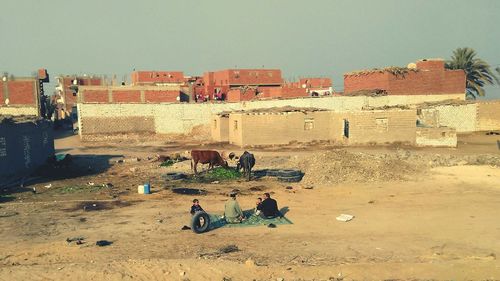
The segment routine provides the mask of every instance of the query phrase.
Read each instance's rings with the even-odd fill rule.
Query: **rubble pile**
[[[397,156],[384,154],[380,155],[373,155],[362,153],[352,153],[345,150],[333,150],[308,157],[306,161],[301,161],[298,165],[305,174],[303,181],[306,184],[334,184],[346,182],[366,182],[400,180],[405,180],[410,175],[421,171],[422,167],[416,163],[412,163],[401,159]]]
[[[446,167],[462,165],[486,165],[500,167],[500,155],[489,154],[473,155],[427,154],[418,153],[408,150],[399,150],[394,153],[370,154],[359,152],[349,152],[345,150],[339,149],[316,154],[304,160],[298,161],[297,165],[305,174],[302,182],[307,185],[324,184],[336,184],[348,182],[371,182],[394,181],[403,181],[408,180],[412,177],[424,174],[431,168],[438,167]]]

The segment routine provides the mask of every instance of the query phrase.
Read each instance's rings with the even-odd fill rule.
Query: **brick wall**
[[[306,88],[327,89],[331,87],[332,87],[332,80],[329,78],[303,78],[299,79],[299,87],[301,87],[305,86],[305,88]]]
[[[177,98],[180,98],[181,93],[178,86],[130,86],[126,87],[118,86],[88,86],[86,87],[80,87],[78,95],[79,95],[79,102],[88,103],[147,103],[178,102]]]
[[[351,112],[345,115],[345,119],[349,121],[349,136],[348,140],[349,144],[385,144],[398,142],[399,143],[415,144],[416,132],[416,118],[417,120],[416,110],[377,110],[375,111],[367,111]]]
[[[417,146],[427,147],[431,146],[432,147],[457,147],[457,137],[456,130],[452,128],[443,127],[429,128],[425,128],[419,127],[416,131],[416,142]]]
[[[211,130],[211,135],[213,140],[217,142],[229,142],[229,116],[223,116],[215,115],[212,117],[211,126],[210,124]]]
[[[132,84],[137,85],[153,84],[166,83],[171,83],[180,84],[184,83],[184,76],[183,72],[179,71],[134,71],[131,75]]]
[[[38,108],[34,106],[0,106],[0,115],[9,115],[16,116],[27,115],[38,116]]]
[[[115,103],[137,103],[141,102],[141,91],[137,90],[113,90],[112,93],[112,102]]]
[[[240,146],[282,145],[294,142],[305,143],[316,141],[327,141],[345,145],[387,144],[392,143],[416,144],[416,110],[390,110],[386,111],[378,110],[376,111],[340,112],[327,111],[303,113],[299,112],[243,113],[229,114],[229,143]],[[349,121],[349,137],[344,137],[344,120]],[[213,135],[214,140],[217,135]]]
[[[145,102],[157,103],[164,102],[178,102],[179,95],[179,91],[171,91],[165,90],[167,91],[157,90],[145,90],[144,92],[145,98]]]
[[[456,132],[473,132],[478,130],[477,125],[477,103],[469,103],[471,104],[453,105],[434,106],[430,108],[425,108],[421,109],[423,114],[431,114],[431,112],[436,111],[438,112],[438,125],[442,127],[448,127],[456,129]]]
[[[336,114],[329,111],[321,112],[310,112],[306,114],[299,112],[254,113],[245,113],[231,114],[229,118],[229,143],[240,146],[273,145],[281,145],[296,142],[306,143],[314,141],[341,141],[341,119],[332,117]]]
[[[73,85],[73,81],[76,80],[80,91],[81,86],[100,86],[104,85],[104,80],[99,77],[88,77],[70,76],[66,76],[61,78],[60,84],[61,82],[63,89],[63,93],[65,104],[66,110],[71,112],[72,108],[76,105],[78,98],[69,87]],[[98,102],[103,102],[103,98],[97,97]]]
[[[85,96],[84,101],[90,103],[108,103],[110,98],[110,94],[109,94],[108,90],[86,90],[84,96]]]
[[[0,106],[6,106],[5,101],[8,97],[9,101],[9,105],[15,105],[30,106],[37,107],[38,105],[37,96],[38,98],[38,93],[37,80],[28,78],[23,78],[19,79],[6,81],[0,81],[0,95],[1,99]]]
[[[282,100],[261,100],[232,103],[201,103],[197,104],[191,103],[165,103],[161,104],[147,103],[78,103],[79,111],[80,134],[87,134],[86,123],[95,122],[97,126],[91,130],[94,134],[108,134],[107,128],[111,125],[102,126],[100,120],[105,120],[111,117],[150,117],[154,119],[154,132],[162,134],[187,134],[196,126],[209,126],[213,114],[227,111],[290,106],[320,108],[339,111],[360,110],[364,107],[386,105],[390,106],[410,103],[420,103],[426,101],[436,101],[441,95],[432,95],[428,96],[416,96],[354,97],[335,97],[301,98]],[[123,122],[127,122],[126,119],[112,119],[108,124]],[[134,132],[136,128],[132,127],[128,132]],[[84,90],[82,98],[86,99]],[[443,96],[448,98],[453,96]]]
[[[381,89],[386,90],[389,95],[414,95],[437,94],[457,94],[461,93],[465,94],[466,78],[463,70],[444,70],[444,61],[436,60],[438,61],[421,61],[417,62],[417,71],[409,70],[405,75],[394,75],[388,72],[375,72],[363,74],[348,74],[344,75],[344,93],[350,93],[361,90],[366,90]]]
[[[477,103],[477,130],[483,131],[494,130],[500,130],[500,101],[489,101],[485,102],[481,102]]]
[[[227,92],[226,96],[226,100],[229,102],[233,102],[248,101],[252,100],[256,98],[256,93],[255,89],[244,89],[246,90],[240,89],[232,89]]]

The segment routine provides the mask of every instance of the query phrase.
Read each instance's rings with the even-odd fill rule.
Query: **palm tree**
[[[491,69],[489,64],[483,60],[476,57],[477,53],[471,48],[466,47],[464,48],[457,48],[453,53],[451,59],[446,62],[446,68],[451,69],[463,69],[466,74],[466,96],[471,99],[475,99],[479,96],[484,96],[485,92],[483,88],[486,85],[492,85],[496,82],[499,83],[500,81]]]

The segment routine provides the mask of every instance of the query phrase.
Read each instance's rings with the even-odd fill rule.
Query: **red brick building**
[[[185,80],[183,72],[179,71],[136,71],[131,73],[131,77],[132,85],[147,85],[168,84],[184,84]]]
[[[423,60],[418,61],[410,68],[389,68],[355,72],[344,75],[344,93],[347,94],[363,90],[376,90],[374,89],[384,90],[389,95],[430,95],[461,94],[465,95],[466,79],[465,74],[463,70],[446,70],[444,66],[444,61],[439,59]]]
[[[203,80],[205,95],[209,95],[210,99],[217,95],[222,96],[227,95],[230,89],[248,86],[255,87],[279,87],[284,83],[281,74],[281,70],[277,69],[227,69],[218,71],[204,73]]]
[[[301,78],[298,83],[299,87],[301,88],[305,88],[308,94],[313,95],[328,95],[332,94],[333,90],[333,86],[331,78],[310,77],[312,78]]]
[[[179,89],[179,87],[172,87],[164,86],[160,87],[156,86],[140,85],[136,85],[134,86],[85,86],[80,88],[78,94],[79,102],[92,103],[167,103],[185,101],[189,100],[188,96],[183,96],[182,92]]]
[[[56,78],[58,82],[56,89],[58,93],[62,99],[64,109],[68,112],[72,112],[73,107],[75,107],[77,102],[77,95],[79,86],[101,86],[105,84],[104,79],[100,77],[96,77],[78,76],[61,76]]]
[[[43,83],[49,82],[49,75],[45,69],[39,69],[36,77],[16,77],[8,74],[0,75],[0,109],[10,107],[11,109],[18,108],[19,114],[40,115],[40,100],[42,95],[44,94],[43,89]],[[15,115],[18,113],[14,110],[8,113]],[[23,108],[30,108],[31,110],[26,111],[20,110]]]

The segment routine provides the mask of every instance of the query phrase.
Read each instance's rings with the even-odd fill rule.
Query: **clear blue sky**
[[[473,47],[483,59],[495,66],[500,66],[500,0],[428,0],[424,1],[386,0],[345,1],[327,0],[316,1],[268,0],[241,1],[237,0],[146,0],[142,1],[108,0],[73,1],[69,0],[26,0],[6,1],[1,2],[0,25],[0,70],[20,76],[29,75],[39,67],[46,67],[53,76],[60,74],[117,74],[119,78],[135,69],[150,70],[183,70],[186,74],[197,75],[205,71],[236,67],[245,68],[281,68],[286,79],[304,76],[325,76],[333,78],[335,89],[343,90],[342,74],[353,70],[394,65],[402,66],[421,58],[449,58],[455,47]],[[500,87],[487,88],[488,97],[500,98]]]

